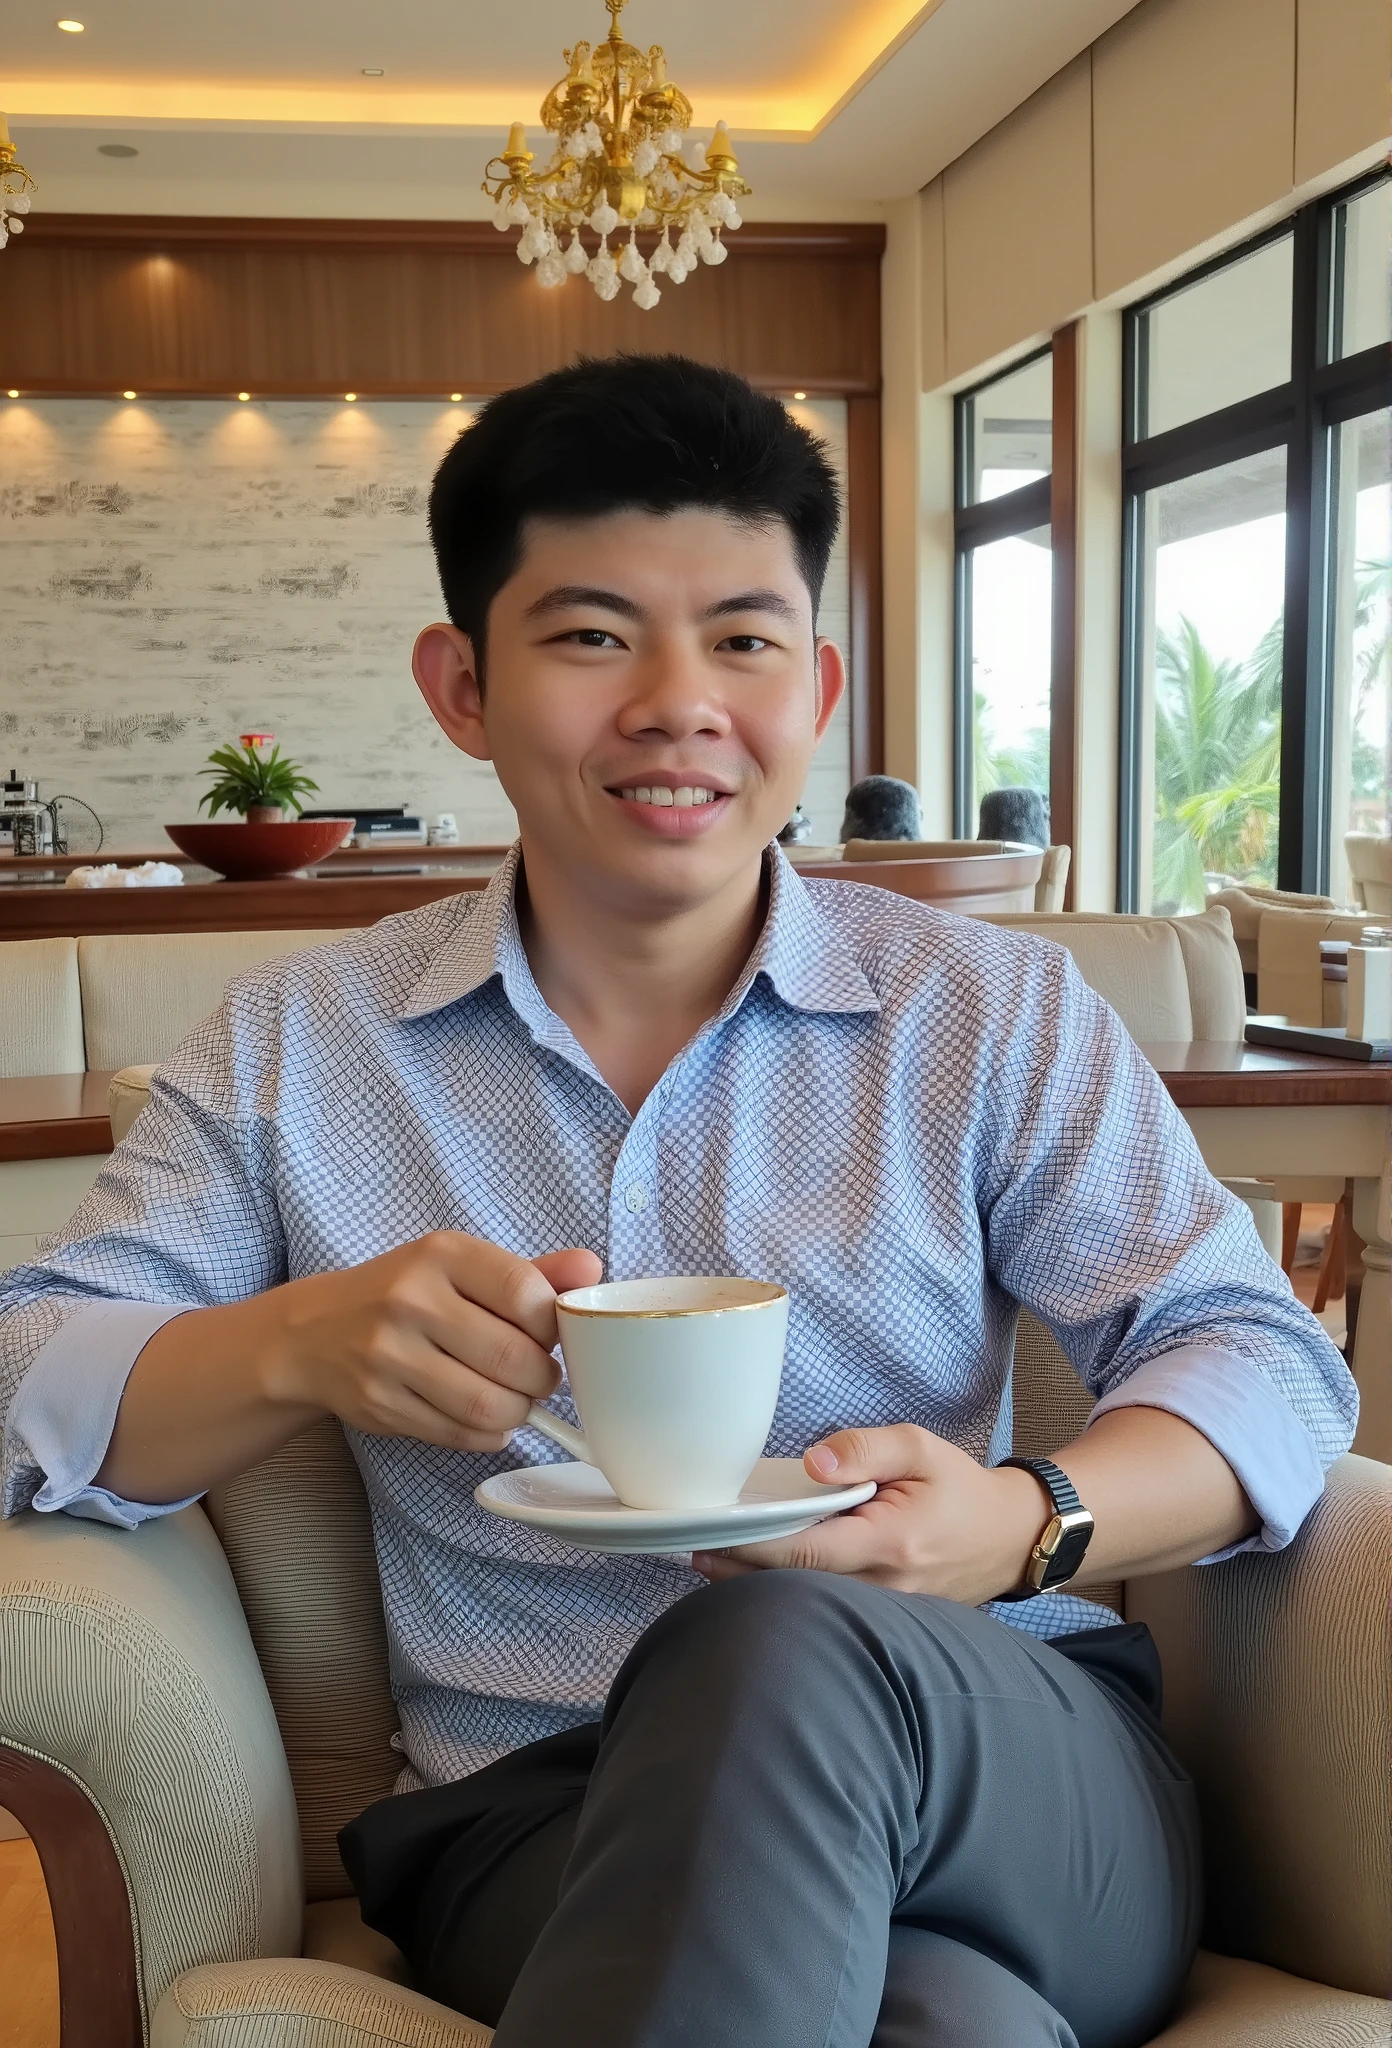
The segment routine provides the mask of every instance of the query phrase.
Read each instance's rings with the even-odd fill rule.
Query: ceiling
[[[63,34],[46,8],[9,9],[0,96],[22,156],[42,187],[36,204],[61,210],[472,216],[487,210],[477,186],[487,148],[515,117],[534,121],[541,96],[563,71],[562,49],[582,34],[599,41],[609,24],[602,0],[537,0],[507,9],[456,0],[240,0],[234,8],[211,0],[75,0],[85,33]],[[623,27],[634,42],[662,41],[672,75],[693,100],[699,127],[726,118],[756,197],[750,217],[845,217],[917,189],[1127,11],[1135,0],[714,0],[697,9],[669,0],[628,0]],[[115,160],[99,154],[104,142],[137,148],[139,155]]]

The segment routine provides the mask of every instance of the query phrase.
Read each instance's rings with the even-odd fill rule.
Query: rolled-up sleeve
[[[1238,1548],[1279,1548],[1289,1542],[1323,1489],[1325,1471],[1352,1442],[1358,1411],[1357,1389],[1341,1355],[1261,1245],[1249,1210],[1209,1174],[1188,1126],[1117,1017],[1065,960],[1051,965],[1045,980],[1050,992],[1032,1018],[1032,1083],[1001,1091],[987,1229],[991,1266],[1000,1285],[1050,1329],[1097,1400],[1093,1418],[1124,1406],[1152,1406],[1180,1416],[1204,1434],[1230,1465],[1261,1519],[1259,1532]]]
[[[59,1510],[127,1527],[187,1504],[128,1501],[92,1483],[105,1457],[128,1376],[146,1343],[165,1323],[189,1310],[245,1298],[285,1278],[285,1251],[278,1209],[265,1167],[266,1120],[257,1110],[255,1037],[230,997],[153,1079],[150,1103],[103,1169],[66,1228],[43,1246],[37,1259],[0,1276],[0,1512]]]

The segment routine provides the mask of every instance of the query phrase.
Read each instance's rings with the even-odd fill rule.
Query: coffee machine
[[[33,857],[53,853],[56,849],[56,808],[39,800],[37,780],[21,777],[12,766],[8,777],[0,788],[0,856]]]

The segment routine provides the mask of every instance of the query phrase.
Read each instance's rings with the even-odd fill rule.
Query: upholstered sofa
[[[359,2048],[484,2048],[489,2031],[411,1990],[400,1954],[361,1925],[335,1849],[336,1828],[391,1785],[400,1761],[366,1498],[340,1429],[319,1426],[199,1506],[130,1532],[31,1511],[0,1525],[0,1798],[34,1835],[53,1896],[67,2042],[86,2048]],[[1335,1468],[1327,1494],[1291,1549],[1115,1588],[1114,1603],[1153,1628],[1164,1661],[1169,1729],[1201,1792],[1209,1867],[1206,1942],[1161,2048],[1386,2048],[1392,2009],[1383,1997],[1392,1888],[1392,1839],[1385,1796],[1392,1571],[1392,1469],[1352,1456]],[[1018,1448],[1050,1449],[1077,1429],[1088,1398],[1042,1328],[1024,1321],[1017,1341],[1015,1440]]]

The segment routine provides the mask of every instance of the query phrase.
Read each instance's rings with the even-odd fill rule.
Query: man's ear
[[[471,637],[451,625],[438,622],[423,629],[415,642],[412,660],[413,676],[437,723],[458,748],[478,760],[490,760],[491,754],[484,726],[482,694],[478,679],[478,666]]]
[[[815,659],[816,701],[815,728],[816,741],[820,741],[830,723],[846,687],[846,673],[844,660],[837,643],[825,637],[819,637],[816,642]]]

